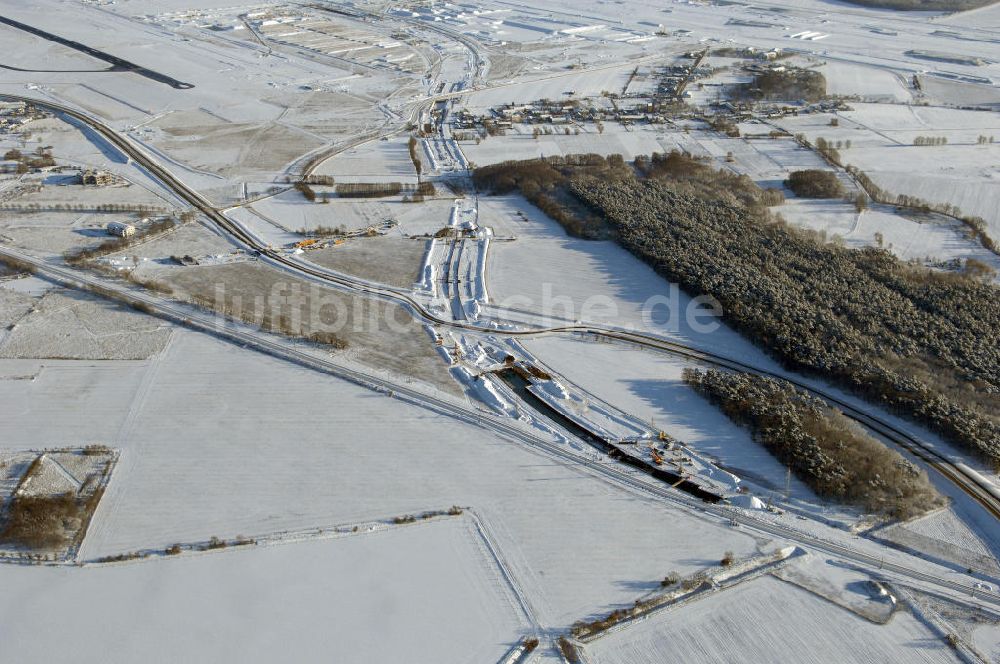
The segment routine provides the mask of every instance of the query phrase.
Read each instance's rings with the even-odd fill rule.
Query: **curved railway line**
[[[559,444],[522,428],[507,418],[383,379],[333,362],[295,347],[289,343],[282,343],[263,333],[247,331],[236,326],[219,325],[218,318],[191,307],[166,302],[160,297],[118,285],[112,286],[93,276],[50,265],[43,260],[0,247],[0,254],[30,266],[41,275],[70,287],[87,289],[102,296],[125,302],[196,329],[227,338],[246,347],[251,347],[306,367],[318,370],[470,424],[489,429],[505,438],[518,441],[546,455],[585,469],[593,474],[638,493],[709,514],[730,523],[734,522],[773,536],[797,542],[818,551],[881,570],[881,576],[892,574],[919,581],[965,595],[973,595],[1000,608],[1000,595],[978,591],[976,586],[903,565],[838,542],[822,538],[722,504],[706,503],[658,483],[645,481],[615,463],[588,462]]]
[[[221,230],[274,265],[316,281],[400,304],[424,321],[435,325],[472,332],[514,337],[527,337],[561,333],[575,333],[623,341],[657,351],[684,357],[720,367],[783,379],[839,408],[848,417],[890,440],[923,461],[979,504],[993,517],[1000,520],[1000,491],[984,478],[962,464],[958,464],[912,434],[826,391],[793,376],[780,374],[727,357],[646,334],[591,325],[573,325],[525,330],[492,330],[466,322],[442,318],[429,311],[411,295],[402,291],[355,279],[285,255],[264,244],[241,225],[225,216],[204,197],[187,186],[126,138],[101,122],[79,111],[56,103],[11,95],[0,95],[0,99],[24,101],[56,113],[64,114],[88,125],[185,201],[204,214]]]

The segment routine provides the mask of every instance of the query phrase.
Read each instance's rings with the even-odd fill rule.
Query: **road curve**
[[[863,552],[844,544],[821,538],[726,505],[705,503],[676,490],[644,480],[627,472],[618,463],[601,463],[578,456],[561,445],[520,427],[508,419],[463,403],[424,392],[405,384],[397,384],[380,377],[337,364],[328,359],[304,351],[291,342],[276,341],[273,337],[235,325],[220,324],[220,318],[191,306],[180,305],[155,295],[117,283],[108,283],[97,276],[53,265],[39,258],[0,246],[0,256],[27,265],[40,276],[72,288],[81,288],[107,298],[122,302],[180,324],[349,381],[470,424],[487,429],[507,439],[516,441],[563,462],[579,467],[630,490],[690,509],[701,511],[728,522],[735,522],[768,535],[795,542],[816,551],[854,562],[867,568],[880,570],[883,576],[918,581],[962,595],[973,595],[1000,608],[1000,595],[979,591],[970,583],[964,583]],[[909,556],[893,550],[892,556]]]
[[[682,356],[716,366],[782,379],[836,406],[848,417],[888,438],[922,460],[978,503],[993,517],[1000,520],[1000,492],[982,477],[953,462],[924,441],[870,412],[864,410],[827,391],[792,376],[781,374],[721,355],[698,349],[652,335],[592,325],[572,325],[526,330],[502,330],[486,329],[468,322],[445,319],[428,310],[411,295],[402,291],[355,279],[284,254],[266,245],[237,222],[225,216],[200,194],[186,185],[127,138],[102,122],[84,113],[57,103],[12,95],[0,95],[0,99],[24,101],[57,113],[64,114],[88,125],[176,194],[201,212],[221,230],[249,249],[259,251],[262,258],[273,265],[334,286],[403,305],[416,317],[434,325],[473,332],[513,337],[528,337],[559,333],[579,333],[632,343],[661,352]]]

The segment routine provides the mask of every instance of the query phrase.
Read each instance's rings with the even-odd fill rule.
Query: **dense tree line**
[[[830,162],[838,166],[842,166],[841,157],[839,152],[840,142],[831,142],[822,137],[817,137],[815,149]],[[809,147],[807,140],[806,147]]]
[[[402,185],[398,182],[389,182],[385,183],[343,183],[336,185],[336,192],[339,197],[364,198],[369,198],[390,196],[397,195],[402,191]]]
[[[36,551],[61,547],[71,543],[85,525],[103,494],[103,488],[94,489],[86,482],[79,492],[30,495],[17,490],[8,502],[0,532],[0,543],[22,547]],[[43,456],[39,455],[30,464],[21,481],[19,488],[40,475]]]
[[[37,550],[43,550],[61,546],[69,542],[69,532],[78,527],[81,520],[81,503],[69,492],[56,495],[18,495],[11,499],[4,524],[0,531],[0,542]]]
[[[834,172],[816,169],[807,169],[791,172],[785,183],[797,196],[807,198],[838,198],[844,195],[844,189]]]
[[[933,136],[918,136],[914,138],[913,145],[918,146],[941,146],[946,145],[948,140],[946,136],[941,136],[937,137]]]
[[[871,248],[856,250],[819,242],[812,235],[774,223],[762,223],[739,207],[721,201],[692,196],[663,181],[575,179],[571,190],[603,215],[615,227],[620,244],[690,293],[709,293],[722,303],[727,321],[794,369],[818,373],[918,420],[972,452],[1000,461],[1000,307],[996,307],[997,289],[991,285],[952,275],[939,275],[901,263],[887,251]]]
[[[166,207],[137,204],[129,204],[107,203],[92,205],[80,203],[42,203],[34,202],[30,203],[10,202],[0,203],[0,209],[16,210],[30,212],[46,211],[67,212],[101,212],[116,213],[133,212],[141,214],[150,214],[163,213],[167,211]]]
[[[307,182],[303,181],[299,181],[294,184],[294,188],[300,192],[308,200],[314,203],[317,197],[315,192]]]
[[[420,176],[422,172],[422,162],[418,155],[418,149],[419,145],[418,141],[415,137],[411,136],[408,142],[408,149],[410,157],[417,175]]]
[[[16,173],[21,174],[27,173],[30,170],[56,166],[51,151],[38,147],[33,155],[25,154],[16,148],[8,150],[4,155],[4,160],[17,162]]]
[[[372,198],[399,195],[403,189],[401,182],[386,182],[384,183],[343,183],[336,185],[336,192],[339,197],[360,198]]]
[[[714,170],[706,160],[674,151],[637,157],[632,165],[626,164],[621,155],[604,156],[596,154],[575,155],[503,162],[478,168],[473,173],[473,181],[477,188],[499,194],[517,191],[549,216],[560,223],[570,235],[587,239],[607,239],[613,237],[615,231],[603,218],[581,202],[569,189],[570,180],[586,176],[606,181],[635,178],[668,179],[681,184],[695,194],[717,196],[733,204],[742,205],[755,214],[763,214],[766,207],[783,204],[784,196],[780,189],[761,189],[747,175],[738,175],[724,169]]]
[[[318,175],[312,174],[304,178],[303,182],[308,185],[331,186],[335,185],[335,180],[333,176],[327,175]]]
[[[931,485],[925,473],[895,452],[857,427],[841,413],[829,409],[824,402],[800,391],[787,382],[751,374],[687,369],[684,373],[684,380],[724,412],[733,421],[749,428],[754,437],[821,497],[833,499],[860,507],[867,511],[903,519],[914,516],[942,504],[942,498]]]
[[[335,185],[335,192],[338,197],[345,198],[378,198],[398,195],[404,191],[414,191],[412,200],[422,200],[426,196],[433,196],[436,192],[434,184],[426,181],[415,184],[404,184],[400,182],[367,182],[341,183]],[[324,203],[329,202],[330,195],[326,193],[318,193],[309,185],[333,186],[335,181],[329,176],[311,176],[305,180],[296,182],[293,186],[309,201]]]
[[[603,218],[592,213],[568,192],[569,178],[584,175],[604,179],[614,179],[631,176],[631,172],[620,155],[613,155],[607,158],[596,154],[587,154],[519,161],[508,161],[478,168],[473,173],[473,181],[477,188],[500,194],[516,191],[520,193],[550,217],[560,223],[571,236],[589,239],[605,239],[609,237],[609,229]]]
[[[766,209],[784,203],[784,193],[778,188],[762,189],[747,175],[734,173],[729,170],[712,168],[709,158],[699,158],[675,150],[668,153],[654,153],[649,157],[638,155],[634,163],[636,173],[644,179],[666,180],[674,183],[690,195],[713,198],[743,207],[756,217],[766,218]]]
[[[476,171],[476,184],[501,192],[519,190],[572,233],[584,237],[610,237],[692,295],[709,294],[722,304],[726,322],[764,348],[790,368],[820,375],[890,409],[911,417],[972,452],[1000,463],[1000,309],[995,286],[966,276],[935,272],[902,262],[880,248],[850,249],[822,241],[821,236],[776,222],[761,203],[769,196],[750,181],[723,175],[689,157],[675,153],[638,161],[632,166],[594,155],[501,164]]]

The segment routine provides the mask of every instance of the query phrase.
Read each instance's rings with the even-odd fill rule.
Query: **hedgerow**
[[[749,428],[756,439],[820,496],[859,506],[870,512],[906,519],[942,504],[942,498],[931,485],[925,473],[856,426],[843,415],[828,408],[824,402],[798,390],[787,382],[751,374],[687,369],[684,373],[684,380],[723,411],[732,420]]]

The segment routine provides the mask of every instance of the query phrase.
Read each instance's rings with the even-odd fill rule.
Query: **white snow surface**
[[[315,540],[177,556],[136,563],[71,569],[0,565],[0,579],[6,600],[0,606],[0,638],[7,661],[150,662],[327,662],[332,655],[342,662],[436,661],[441,662],[495,661],[528,629],[467,516],[330,540]]]
[[[591,659],[596,664],[649,664],[666,661],[694,663],[709,662],[799,662],[805,664],[893,662],[931,663],[959,661],[944,641],[907,612],[898,613],[888,625],[875,625],[810,593],[770,577],[764,577],[703,599],[680,610],[662,612],[629,628],[613,633],[586,647]]]
[[[585,240],[569,237],[560,226],[520,196],[495,196],[480,199],[480,219],[482,224],[492,227],[497,236],[512,235],[518,238],[515,242],[492,242],[488,259],[490,303],[483,307],[483,318],[498,314],[502,319],[552,326],[580,321],[651,332],[755,362],[758,366],[777,368],[772,360],[735,332],[718,323],[718,319],[699,309],[690,298],[614,242]]]
[[[766,497],[784,495],[787,469],[763,447],[754,441],[746,430],[734,424],[719,411],[683,383],[681,376],[683,369],[695,365],[680,359],[620,344],[598,344],[578,339],[543,337],[522,342],[532,354],[544,360],[546,368],[557,372],[572,383],[629,414],[675,437],[698,453],[717,462],[751,484]],[[804,483],[792,476],[789,486],[793,503],[823,510],[825,514],[839,513],[837,509],[821,507],[822,503]]]
[[[80,553],[83,559],[218,537],[251,536],[376,519],[457,505],[474,507],[492,534],[543,625],[565,625],[585,615],[633,601],[637,586],[654,588],[666,569],[688,574],[711,565],[725,549],[747,556],[757,547],[752,537],[612,486],[588,474],[577,465],[536,453],[486,431],[332,378],[195,333],[178,329],[167,349],[147,362],[49,362],[27,389],[17,381],[0,381],[5,416],[0,422],[0,447],[13,450],[59,444],[105,443],[123,450]],[[32,373],[40,362],[4,361],[0,367],[17,364],[16,374]]]

